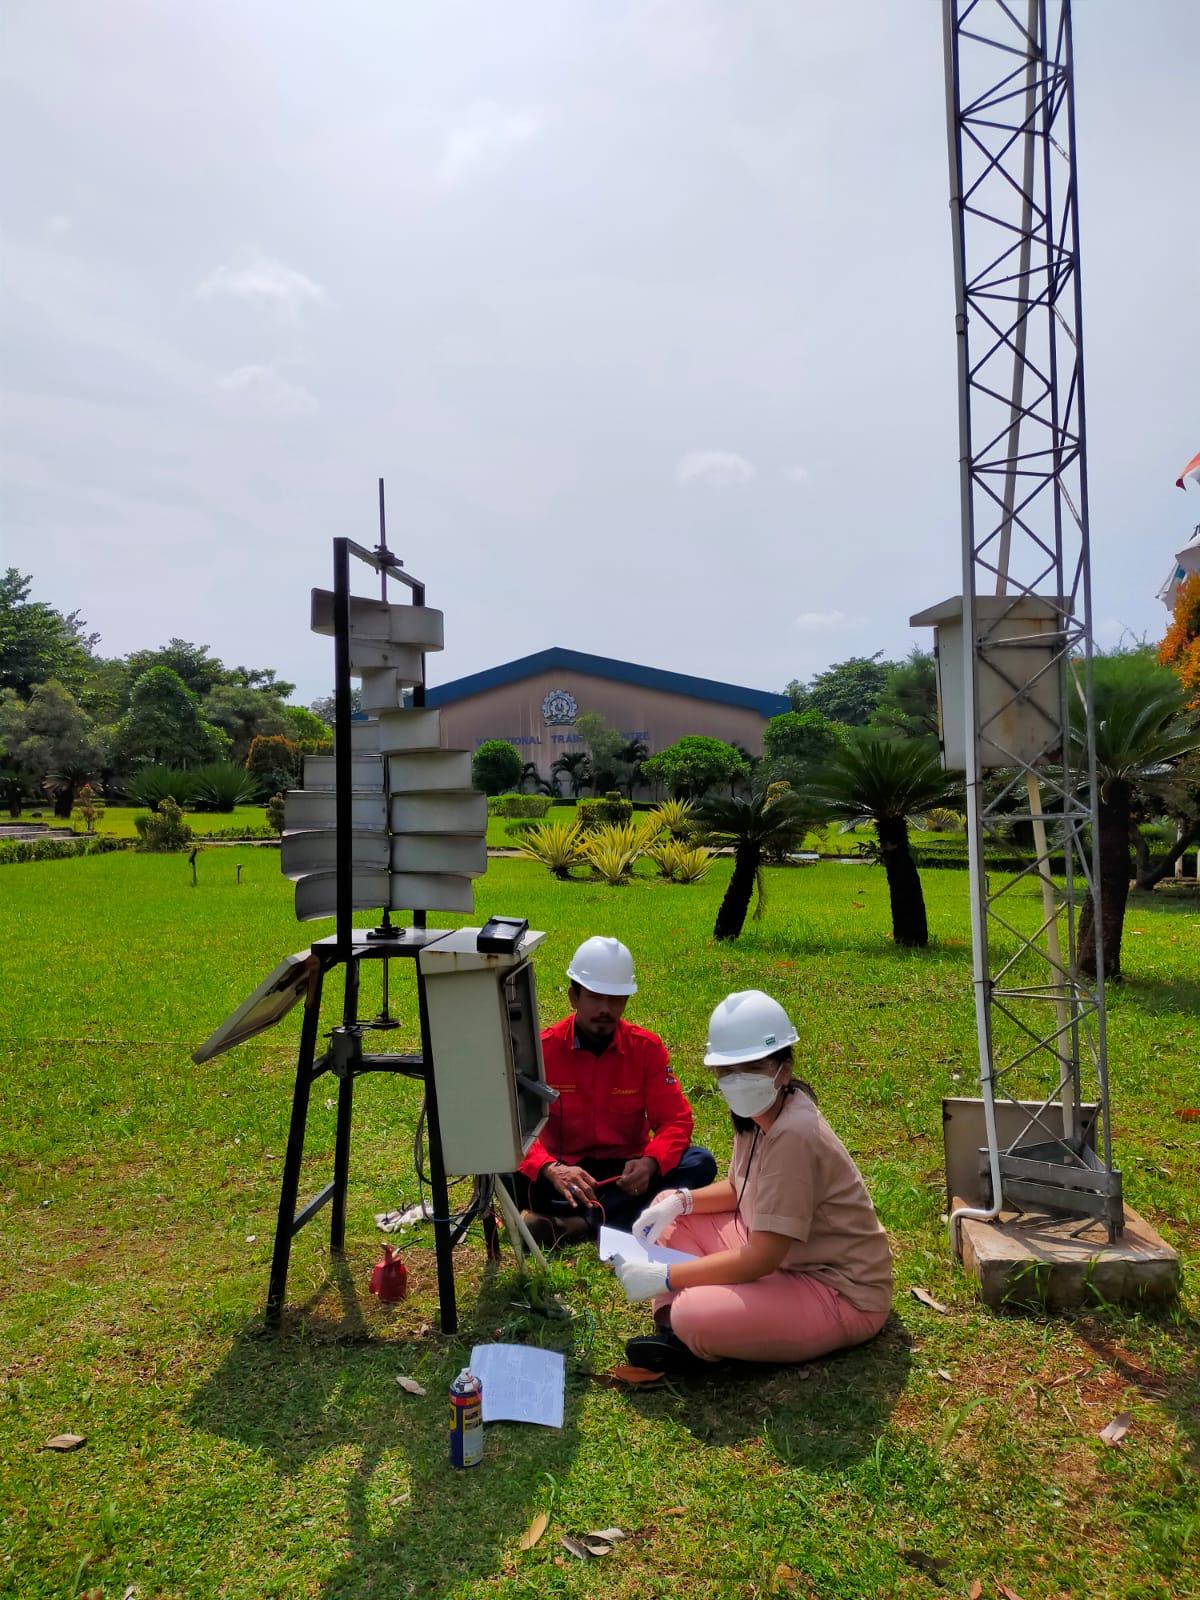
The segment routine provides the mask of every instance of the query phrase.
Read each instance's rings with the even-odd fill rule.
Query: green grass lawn
[[[709,1009],[729,989],[762,985],[788,1005],[801,1032],[800,1065],[864,1172],[895,1248],[898,1288],[893,1320],[873,1344],[802,1369],[757,1370],[645,1392],[613,1390],[595,1381],[648,1322],[585,1249],[562,1258],[558,1276],[577,1317],[567,1329],[530,1312],[510,1258],[490,1270],[475,1230],[459,1253],[460,1335],[438,1334],[431,1238],[419,1227],[404,1241],[413,1295],[399,1308],[380,1308],[366,1290],[378,1240],[371,1213],[417,1199],[410,1153],[417,1094],[404,1079],[365,1079],[358,1085],[347,1259],[331,1273],[318,1219],[295,1243],[286,1329],[264,1339],[260,1324],[299,1018],[202,1068],[188,1054],[281,957],[329,929],[297,926],[274,853],[249,853],[239,886],[224,852],[204,857],[195,890],[185,858],[125,854],[5,868],[0,1103],[0,1322],[5,1380],[0,1418],[0,1595],[172,1598],[584,1596],[965,1596],[977,1576],[991,1597],[1002,1580],[1023,1600],[1176,1597],[1199,1592],[1200,1324],[1193,1274],[1200,1249],[1200,1126],[1173,1113],[1200,1104],[1200,908],[1195,900],[1134,898],[1128,922],[1127,973],[1109,1006],[1116,1140],[1129,1198],[1185,1255],[1185,1301],[1171,1312],[996,1316],[983,1310],[946,1250],[939,1100],[969,1090],[975,1073],[965,873],[925,875],[934,947],[912,954],[890,945],[885,878],[877,867],[832,864],[768,874],[768,914],[730,948],[708,937],[729,868],[721,861],[701,886],[558,884],[531,862],[495,860],[477,887],[477,916],[516,912],[550,933],[537,959],[544,1019],[565,1010],[565,961],[581,936],[615,932],[634,949],[641,988],[629,1014],[664,1035],[697,1111],[698,1136],[727,1156],[729,1121],[700,1059]],[[491,1426],[482,1468],[459,1476],[446,1465],[446,1385],[472,1344],[497,1332],[568,1351],[567,1420],[562,1432]],[[322,1078],[313,1102],[304,1193],[326,1181],[332,1156],[332,1090]],[[559,1535],[618,1525],[630,1538],[592,1571],[560,1547]],[[388,1045],[415,1047],[414,996],[402,978],[392,992],[404,1025]],[[552,1508],[551,1531],[528,1553],[516,1541],[538,1508]],[[1096,1435],[1121,1410],[1134,1419],[1123,1445],[1107,1450]],[[70,1456],[38,1448],[60,1430],[88,1436]],[[909,1294],[922,1285],[949,1308],[940,1316]],[[940,1586],[902,1553],[939,1560]],[[426,1385],[424,1399],[398,1389],[400,1373]]]
[[[265,809],[260,805],[242,805],[227,813],[184,811],[184,819],[198,838],[242,828],[260,830],[267,827]],[[148,808],[128,805],[106,805],[103,817],[98,822],[94,830],[96,834],[125,838],[136,838],[135,817],[149,815]],[[24,810],[21,815],[20,821],[43,823],[51,828],[70,827],[81,835],[85,833],[83,822],[57,819],[52,815],[52,807],[36,810]]]

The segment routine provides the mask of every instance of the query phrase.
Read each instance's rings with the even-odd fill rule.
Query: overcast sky
[[[774,690],[852,652],[907,650],[909,613],[958,590],[957,427],[940,17],[935,0],[467,0],[202,0],[5,0],[0,17],[0,135],[7,158],[3,194],[3,562],[34,574],[36,597],[84,613],[110,655],[180,636],[209,643],[227,662],[276,666],[306,701],[330,686],[331,645],[308,633],[308,588],[328,582],[332,534],[374,543],[376,477],[387,477],[392,543],[446,613],[447,652],[429,662],[434,683],[555,644]],[[1100,637],[1163,632],[1156,590],[1200,513],[1172,481],[1200,444],[1196,327],[1198,110],[1195,0],[1077,0],[1075,24],[1094,576]]]

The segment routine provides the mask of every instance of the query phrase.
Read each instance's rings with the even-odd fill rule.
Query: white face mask
[[[747,1118],[752,1118],[765,1112],[774,1102],[778,1094],[775,1078],[777,1074],[770,1076],[745,1072],[735,1072],[719,1079],[718,1086],[731,1111],[737,1115]]]

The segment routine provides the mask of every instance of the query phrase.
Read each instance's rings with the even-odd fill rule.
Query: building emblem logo
[[[577,702],[575,696],[563,689],[555,689],[548,692],[542,703],[542,712],[545,724],[555,726],[568,726],[575,723],[577,712]]]

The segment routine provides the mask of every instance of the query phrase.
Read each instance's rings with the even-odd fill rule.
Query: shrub
[[[180,807],[189,806],[194,796],[196,779],[192,772],[159,764],[150,764],[139,769],[125,787],[130,800],[153,811],[168,797]]]
[[[689,844],[677,839],[669,839],[645,852],[656,864],[662,877],[668,880],[682,884],[691,884],[701,881],[710,869],[715,853],[706,847]]]
[[[545,865],[557,878],[566,879],[571,868],[584,860],[581,846],[582,832],[578,822],[545,824],[530,832],[521,847],[521,855]]]
[[[591,831],[607,826],[628,823],[633,816],[633,802],[612,790],[600,799],[581,800],[577,807],[580,824],[585,831]]]
[[[596,874],[612,887],[627,881],[638,858],[645,853],[653,835],[646,825],[628,821],[600,828],[587,835],[582,844],[583,853]]]
[[[681,840],[690,836],[694,830],[694,803],[690,800],[669,799],[659,803],[650,813],[657,829],[665,831],[675,840]]]
[[[545,816],[553,802],[551,796],[539,794],[509,793],[490,797],[488,804],[489,814],[503,817],[520,818],[541,818]]]
[[[941,807],[935,807],[928,812],[923,819],[927,827],[933,831],[953,833],[965,833],[966,819],[963,813],[953,809]]]
[[[539,830],[543,824],[532,818],[519,818],[506,822],[504,831],[506,836],[518,840]]]
[[[481,743],[473,754],[471,763],[472,779],[475,788],[489,795],[496,795],[513,790],[521,780],[524,764],[518,750],[505,740],[493,739]]]
[[[133,820],[141,842],[139,848],[149,851],[167,852],[182,849],[193,840],[192,829],[183,820],[181,809],[169,795],[162,801],[158,810],[147,816],[139,816]]]
[[[90,784],[85,784],[77,795],[73,816],[77,816],[84,823],[87,834],[94,834],[96,823],[104,818],[105,809],[101,798]]]
[[[245,764],[246,771],[251,775],[257,796],[268,796],[280,791],[296,787],[300,774],[300,750],[296,743],[281,735],[257,735],[251,743]]]
[[[133,840],[104,836],[94,836],[75,839],[14,840],[0,840],[0,866],[104,854],[133,847]]]
[[[265,810],[268,829],[276,835],[281,835],[285,825],[285,811],[286,805],[284,793],[275,793],[267,803]]]
[[[199,811],[229,813],[237,806],[254,799],[257,792],[257,783],[243,768],[232,762],[215,762],[198,769],[192,775],[195,781],[193,791],[192,808]]]

